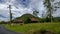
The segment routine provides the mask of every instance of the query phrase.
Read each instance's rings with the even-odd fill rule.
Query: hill
[[[39,19],[41,18],[36,17],[31,14],[25,14],[20,17],[18,17],[13,20],[15,24],[16,23],[35,23],[39,22]]]
[[[29,18],[38,18],[39,20],[39,18],[34,16],[31,14],[25,14],[20,17],[14,18],[17,19],[22,19],[23,20]]]

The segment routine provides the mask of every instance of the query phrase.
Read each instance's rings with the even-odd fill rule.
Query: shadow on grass
[[[40,30],[36,31],[30,30],[31,31],[27,34],[58,34],[49,30],[43,29]]]

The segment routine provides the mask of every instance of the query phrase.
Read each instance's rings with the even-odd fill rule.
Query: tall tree
[[[47,9],[47,18],[51,19],[50,20],[51,23],[52,21],[52,10],[51,1],[49,0],[44,0],[44,5]]]
[[[50,18],[51,23],[52,21],[52,15],[59,7],[60,9],[60,2],[53,2],[56,0],[44,0],[44,5],[47,9],[47,18]]]

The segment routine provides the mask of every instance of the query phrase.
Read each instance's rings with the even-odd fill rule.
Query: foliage
[[[31,23],[31,19],[29,18],[28,18],[25,20],[24,21],[25,24],[30,23]]]
[[[47,19],[48,17],[51,21],[52,23],[52,8],[50,0],[44,0],[44,5],[47,9]]]
[[[48,18],[41,18],[40,21],[40,23],[49,22],[50,22],[50,19]]]
[[[24,23],[31,23],[31,22],[30,18],[34,18],[41,19],[37,17],[36,17],[31,14],[25,14],[20,17],[15,18],[14,21],[15,19],[19,20],[23,20]]]
[[[50,19],[48,18],[42,18],[39,20],[41,22],[39,23],[50,22]],[[52,22],[60,22],[60,17],[53,17],[52,20]]]
[[[25,14],[20,17],[15,18],[18,19],[22,19],[23,20],[28,18],[29,16],[29,18],[36,17],[31,14]]]
[[[54,17],[53,20],[53,22],[60,22],[60,17]]]
[[[7,24],[7,22],[3,21],[1,21],[0,24]]]
[[[39,12],[35,10],[34,12],[33,10],[33,14],[35,17],[39,17],[37,16]]]

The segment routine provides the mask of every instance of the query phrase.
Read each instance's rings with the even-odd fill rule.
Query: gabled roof
[[[37,18],[30,18],[32,22],[33,21],[39,21],[39,19]]]

